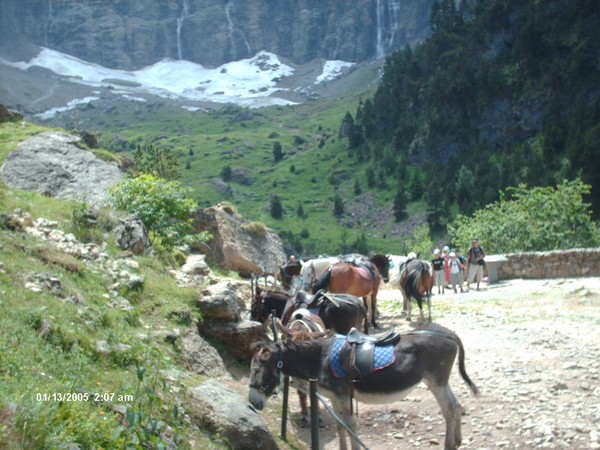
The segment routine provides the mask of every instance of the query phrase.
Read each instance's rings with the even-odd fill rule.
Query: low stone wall
[[[600,248],[588,248],[586,249],[574,249],[543,252],[537,252],[506,254],[508,261],[501,262],[498,266],[498,279],[527,278],[541,279],[545,278],[568,277],[587,276],[600,275]]]

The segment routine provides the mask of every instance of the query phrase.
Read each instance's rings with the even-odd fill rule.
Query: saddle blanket
[[[348,376],[342,365],[340,355],[340,351],[346,340],[346,336],[338,334],[336,334],[334,343],[332,347],[330,357],[331,361],[330,366],[335,377],[340,378],[347,378]],[[393,345],[388,345],[384,346],[376,346],[375,351],[373,365],[369,373],[385,368],[391,365],[395,362],[394,347]]]
[[[360,266],[356,266],[355,268],[361,277],[362,278],[368,281],[372,281],[373,280],[371,276],[366,269],[366,268]]]

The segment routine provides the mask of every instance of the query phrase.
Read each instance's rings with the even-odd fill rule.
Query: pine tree
[[[273,195],[271,198],[270,207],[270,212],[272,217],[276,219],[281,219],[283,216],[283,208],[280,199],[277,195]]]
[[[397,222],[398,222],[408,217],[407,210],[407,200],[404,186],[401,182],[398,187],[396,195],[394,199],[394,203],[393,208],[394,212],[394,216]]]
[[[334,199],[334,215],[338,216],[343,214],[344,212],[343,200],[339,193],[336,193],[336,195]]]
[[[282,146],[280,142],[274,142],[273,147],[273,152],[274,162],[278,162],[282,160],[284,155],[282,150]]]

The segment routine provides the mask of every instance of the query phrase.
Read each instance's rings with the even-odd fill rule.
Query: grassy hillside
[[[161,443],[169,443],[180,448],[225,448],[211,440],[188,415],[191,409],[186,400],[186,389],[197,385],[207,378],[187,370],[188,364],[182,354],[180,340],[168,341],[161,334],[164,330],[192,330],[201,314],[196,307],[197,287],[180,287],[161,261],[151,257],[123,257],[101,225],[91,231],[75,225],[74,216],[82,206],[75,202],[45,197],[37,193],[8,190],[0,183],[0,448],[14,449],[66,448],[74,444],[81,448],[160,448]],[[72,233],[93,238],[89,245],[106,254],[97,259],[78,256],[77,252],[66,251],[24,230],[41,217],[58,223],[55,233]],[[23,139],[46,129],[26,123],[0,125],[0,166],[6,155]],[[128,288],[121,283],[127,274],[141,276],[144,281],[142,289]],[[115,291],[133,307],[127,310],[111,305]],[[234,373],[246,373],[247,369],[225,356],[229,369]],[[102,222],[114,221],[114,211],[102,211]],[[20,222],[14,214],[15,209],[22,210]]]
[[[175,149],[179,155],[182,180],[193,188],[195,197],[202,208],[226,200],[235,205],[240,213],[249,219],[263,222],[275,229],[302,254],[345,252],[366,231],[367,244],[370,250],[390,252],[398,246],[399,239],[392,239],[390,229],[394,222],[387,218],[376,226],[364,227],[381,208],[388,209],[394,195],[385,189],[368,188],[366,177],[366,166],[347,156],[345,139],[341,140],[338,135],[342,119],[347,112],[355,110],[363,96],[372,94],[372,88],[352,94],[312,101],[300,105],[271,107],[252,110],[235,107],[227,107],[209,112],[186,113],[179,109],[144,107],[139,109],[117,108],[104,118],[98,131],[103,145],[112,149],[130,151],[137,145],[151,144]],[[362,192],[371,191],[373,195],[367,200],[362,199],[362,213],[351,221],[354,225],[348,226],[349,212],[354,204],[356,183]],[[283,207],[282,219],[274,219],[269,211],[273,195],[278,196]],[[226,181],[232,192],[221,191],[211,180],[227,177],[222,172],[231,169],[232,179]],[[344,214],[334,215],[334,200],[337,193],[343,201]],[[276,162],[273,150],[279,143],[284,157]],[[423,206],[416,202],[411,208],[417,211]]]

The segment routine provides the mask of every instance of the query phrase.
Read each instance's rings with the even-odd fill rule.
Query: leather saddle
[[[341,365],[347,375],[348,381],[352,382],[356,382],[374,370],[378,368],[375,362],[376,351],[376,347],[392,346],[399,342],[401,338],[400,333],[394,330],[379,336],[374,336],[366,335],[353,327],[348,333],[346,340],[340,350],[339,357]]]
[[[296,298],[295,302],[302,305],[307,309],[316,308],[320,306],[325,300],[322,294],[322,291],[319,291],[315,294],[311,294],[305,291],[301,290],[296,294]]]

